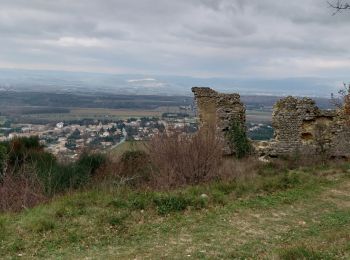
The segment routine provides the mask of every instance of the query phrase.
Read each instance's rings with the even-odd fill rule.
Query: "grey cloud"
[[[115,0],[59,0],[55,1],[37,0],[3,0],[0,11],[0,48],[4,53],[0,53],[1,67],[14,66],[31,68],[31,64],[46,66],[50,63],[50,68],[61,65],[68,65],[77,69],[91,70],[108,68],[108,71],[143,71],[147,73],[200,75],[204,76],[252,74],[256,76],[265,76],[264,66],[270,71],[272,77],[305,75],[309,70],[312,75],[324,75],[327,68],[311,62],[304,62],[308,68],[292,64],[300,64],[300,56],[303,60],[318,61],[323,64],[330,60],[344,66],[336,69],[330,65],[327,73],[334,75],[343,75],[348,70],[346,61],[350,55],[347,47],[350,40],[350,35],[346,33],[350,17],[350,13],[332,16],[326,2],[322,0],[295,0],[291,1],[261,0]]]

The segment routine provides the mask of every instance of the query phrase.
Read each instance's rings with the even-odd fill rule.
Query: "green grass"
[[[50,203],[18,213],[4,214],[0,215],[0,259],[11,259],[21,256],[25,258],[60,259],[82,259],[88,257],[94,259],[167,259],[233,259],[258,259],[337,259],[350,257],[350,180],[347,165],[342,171],[329,169],[309,169],[289,171],[276,176],[272,175],[259,176],[250,180],[227,183],[215,183],[175,190],[170,192],[134,191],[126,187],[112,189],[100,188],[57,197]]]
[[[6,117],[4,116],[0,116],[0,125],[4,123],[5,123],[6,119]]]
[[[110,151],[111,155],[116,155],[120,156],[125,152],[133,150],[144,150],[145,148],[144,143],[145,145],[145,141],[127,141],[119,145]]]

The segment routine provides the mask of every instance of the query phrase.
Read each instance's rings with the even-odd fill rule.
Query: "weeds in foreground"
[[[152,185],[155,187],[171,188],[186,185],[194,185],[214,180],[218,178],[219,171],[218,170],[222,162],[222,145],[219,140],[215,137],[215,132],[211,129],[204,128],[196,134],[191,136],[179,134],[168,135],[164,134],[153,138],[147,145],[147,149],[153,169],[152,176],[153,174]]]
[[[24,254],[28,257],[71,257],[63,253],[88,255],[98,252],[100,257],[114,248],[131,259],[133,252],[143,256],[145,252],[153,257],[156,252],[166,252],[171,256],[180,256],[184,251],[173,252],[183,244],[171,243],[180,239],[186,239],[189,234],[193,240],[186,242],[186,249],[188,244],[197,251],[191,255],[199,254],[202,249],[202,257],[223,258],[230,256],[253,258],[262,253],[259,248],[274,248],[276,254],[282,259],[296,259],[311,257],[324,259],[329,253],[319,251],[321,243],[316,248],[311,242],[304,245],[296,241],[313,236],[318,239],[325,233],[329,234],[330,230],[346,228],[350,222],[349,212],[345,208],[337,210],[329,206],[324,208],[312,203],[322,203],[316,198],[324,189],[333,190],[340,182],[323,174],[330,169],[316,170],[307,168],[300,170],[295,170],[278,175],[269,173],[264,175],[257,174],[249,179],[236,179],[229,182],[214,182],[168,191],[158,191],[136,190],[128,186],[120,187],[110,192],[101,187],[74,193],[57,198],[49,204],[40,206],[22,213],[9,216],[0,215],[0,234],[1,244],[0,257],[11,255]],[[268,243],[260,244],[260,223],[269,237]],[[279,213],[282,208],[290,210],[280,219],[272,214]],[[298,227],[300,220],[307,219],[312,218],[306,226]],[[308,208],[307,215],[294,207]],[[288,230],[277,231],[282,222]],[[346,234],[340,235],[337,241],[346,238]],[[268,220],[274,228],[263,224]],[[230,248],[238,249],[234,254]],[[15,235],[20,232],[21,238]],[[248,239],[244,245],[240,243]],[[320,212],[314,212],[316,207]],[[254,217],[259,215],[259,221]],[[149,251],[152,246],[155,250]],[[235,240],[239,237],[239,243]],[[164,242],[167,246],[163,247]]]
[[[125,152],[120,158],[108,158],[108,163],[105,156],[98,154],[84,154],[75,162],[63,164],[57,161],[51,154],[44,152],[36,139],[24,140],[22,144],[17,138],[13,143],[7,144],[8,154],[6,175],[0,175],[0,211],[16,211],[34,206],[51,198],[55,195],[82,189],[101,187],[112,191],[125,187],[143,191],[169,191],[181,187],[193,186],[193,192],[199,185],[212,183],[211,184],[221,188],[213,189],[210,199],[224,205],[227,199],[225,195],[234,193],[236,197],[251,191],[270,193],[280,190],[292,188],[305,182],[305,176],[300,174],[300,167],[293,171],[294,163],[290,165],[290,160],[277,160],[267,164],[260,163],[256,158],[250,157],[239,159],[221,157],[222,145],[217,141],[213,132],[205,129],[194,136],[171,135],[173,136],[161,135],[152,140],[144,151],[134,150]],[[143,209],[151,205],[163,214],[185,208],[203,208],[208,202],[197,198],[189,199],[179,195],[167,197],[163,193],[162,197],[149,199],[136,196],[132,204],[134,208]],[[322,164],[320,169],[328,166],[326,164]]]
[[[316,250],[309,248],[305,246],[299,246],[297,247],[289,248],[281,250],[280,254],[279,254],[281,259],[286,260],[305,259],[313,259],[315,260],[320,259],[318,260],[327,259],[333,259],[330,255],[326,253],[322,253]]]
[[[57,194],[80,188],[88,184],[97,170],[105,163],[105,156],[98,154],[91,154],[83,153],[76,162],[64,163],[58,162],[56,158],[51,154],[44,151],[37,137],[31,137],[29,138],[17,138],[7,143],[0,145],[0,211],[17,211],[26,208],[32,207],[47,200]],[[6,155],[2,154],[6,149]]]

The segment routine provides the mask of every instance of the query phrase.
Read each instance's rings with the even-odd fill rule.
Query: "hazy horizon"
[[[229,78],[219,77],[205,78],[176,75],[157,75],[98,73],[45,70],[3,69],[0,68],[0,91],[21,91],[66,92],[78,92],[95,93],[100,92],[117,94],[136,95],[179,95],[192,96],[191,89],[194,86],[200,86],[211,87],[221,92],[235,92],[244,95],[259,95],[282,96],[293,95],[298,96],[325,97],[329,98],[332,93],[336,93],[342,86],[342,82],[336,78],[320,77],[276,78],[263,78],[245,77]]]
[[[350,66],[348,44],[350,37],[346,32],[350,16],[346,14],[332,15],[332,11],[325,0],[264,1],[222,0],[188,0],[171,1],[149,0],[135,1],[109,0],[43,1],[3,0],[0,12],[0,30],[1,40],[0,68],[41,70],[97,72],[117,74],[174,75],[208,78],[217,77],[231,78],[244,77],[277,79],[282,78],[321,77],[336,78],[340,81],[346,81]]]

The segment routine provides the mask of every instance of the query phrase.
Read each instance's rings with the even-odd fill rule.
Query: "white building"
[[[56,127],[60,129],[62,129],[64,127],[64,123],[62,122],[60,122],[56,124]]]

